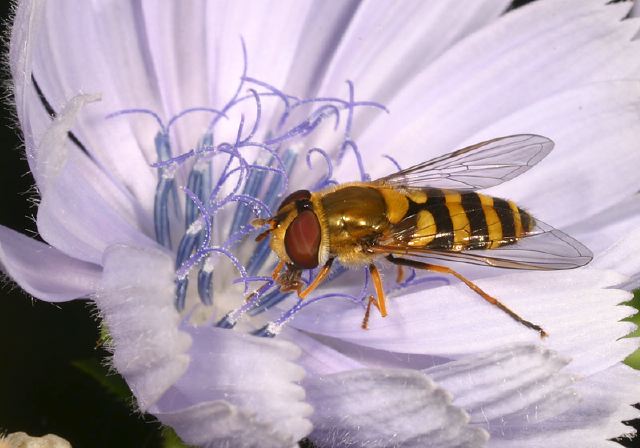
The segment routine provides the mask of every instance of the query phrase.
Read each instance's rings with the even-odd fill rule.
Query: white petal
[[[554,353],[539,346],[531,345],[517,345],[443,364],[423,371],[454,396],[454,404],[469,412],[472,423],[481,425],[498,437],[508,431],[508,427],[517,426],[530,426],[534,429],[535,425],[561,413],[576,405],[579,399],[571,387],[575,380],[572,376],[560,371],[569,361],[559,357]]]
[[[34,97],[31,84],[32,62],[32,56],[35,30],[42,26],[45,1],[40,0],[24,1],[18,3],[11,32],[11,36],[9,52],[9,58],[13,87],[14,100],[16,104],[16,112],[21,124],[26,146],[28,150],[35,148],[33,131],[30,124],[31,114],[37,114],[31,110],[35,104],[34,100],[29,101],[29,97]],[[45,115],[44,111],[40,111],[41,116]]]
[[[304,371],[294,363],[301,350],[286,341],[265,339],[213,327],[188,329],[194,344],[189,351],[191,362],[187,371],[167,392],[150,411],[162,419],[165,413],[177,413],[188,412],[195,405],[202,404],[194,409],[206,410],[208,406],[218,409],[222,408],[226,411],[218,416],[219,420],[211,422],[211,426],[200,432],[193,426],[196,422],[185,418],[176,425],[172,425],[186,442],[202,444],[204,440],[219,447],[225,440],[234,440],[233,446],[255,446],[254,434],[263,432],[272,439],[270,443],[282,446],[292,445],[312,431],[308,417],[313,410],[305,401],[305,391],[298,383],[304,378]]]
[[[151,247],[157,246],[155,242],[143,233],[146,229],[147,235],[152,232],[148,218],[133,199],[114,185],[85,155],[75,151],[57,176],[49,182],[38,209],[37,223],[39,231],[45,240],[69,255],[79,259],[101,265],[103,252],[111,244],[127,244]]]
[[[607,254],[614,246],[619,247],[623,245],[622,241],[628,239],[631,244],[633,240],[628,236],[640,227],[640,195],[636,194],[621,201],[597,214],[564,229],[570,235],[576,238],[594,252],[594,259],[589,266],[594,267],[603,266],[600,260],[601,256],[609,260],[605,269],[614,268],[625,275],[630,276],[639,271],[631,259],[624,259],[625,263],[613,264],[614,260],[609,258]]]
[[[96,290],[100,280],[101,271],[98,266],[71,258],[52,247],[25,236],[0,225],[0,268],[16,281],[25,291],[42,300],[53,302],[64,301],[91,295]]]
[[[126,379],[134,394],[141,409],[146,410],[162,396],[186,371],[189,363],[187,351],[191,344],[191,337],[178,329],[180,317],[174,307],[173,260],[166,254],[156,250],[135,248],[123,246],[114,246],[105,253],[103,281],[95,299],[113,343],[113,365]]]
[[[362,368],[365,366],[354,359],[343,354],[333,349],[321,340],[317,340],[303,332],[288,327],[284,327],[283,332],[278,335],[280,339],[284,338],[293,342],[301,349],[302,353],[298,362],[305,370],[310,375],[327,375],[335,373]]]
[[[571,87],[592,81],[624,78],[625,74],[634,73],[640,48],[630,42],[639,25],[632,21],[621,21],[630,8],[628,4],[607,5],[597,0],[579,2],[565,1],[537,2],[507,14],[500,19],[461,42],[438,59],[413,82],[409,84],[387,105],[391,112],[391,116],[382,116],[373,122],[358,143],[372,161],[370,166],[375,168],[380,154],[396,154],[403,167],[449,152],[460,146],[468,137],[501,118],[536,101]],[[337,173],[339,179],[348,178],[349,173]],[[390,137],[388,129],[398,130]]]
[[[499,197],[507,197],[515,199],[524,207],[542,220],[561,228],[601,212],[636,193],[640,187],[636,172],[640,169],[640,154],[635,149],[640,138],[640,124],[637,118],[636,105],[640,98],[640,83],[636,81],[618,81],[594,83],[564,92],[519,111],[490,126],[471,139],[482,141],[487,135],[508,134],[525,130],[552,138],[556,144],[554,150],[530,172],[520,177],[487,191]]]
[[[313,411],[305,401],[305,391],[297,384],[304,376],[304,371],[293,362],[300,352],[292,343],[264,339],[212,327],[193,328],[181,325],[181,318],[174,308],[173,258],[159,251],[114,245],[106,252],[103,285],[95,298],[113,342],[113,366],[124,376],[135,395],[140,408],[166,419],[188,443],[215,443],[229,439],[235,440],[235,446],[252,446],[238,429],[243,426],[247,433],[270,431],[275,440],[286,440],[292,444],[310,433],[311,423],[305,418]],[[203,415],[218,415],[220,419],[201,431],[196,431]]]
[[[432,382],[422,373],[409,370],[359,370],[310,379],[305,383],[310,401],[316,409],[312,418],[315,428],[310,437],[313,442],[323,447],[360,446],[373,447],[483,447],[488,439],[486,432],[479,428],[473,428],[468,425],[468,417],[464,411],[450,404],[450,396]]]
[[[491,447],[536,448],[542,446],[557,447],[573,446],[577,439],[582,446],[598,448],[613,448],[618,445],[608,440],[634,431],[632,427],[625,425],[621,422],[639,418],[640,412],[632,406],[637,400],[640,393],[640,373],[620,363],[598,374],[578,382],[574,386],[580,400],[573,409],[534,426],[524,425],[515,426],[507,429],[502,437],[497,436],[492,439]]]
[[[507,343],[526,342],[540,342],[538,334],[516,322],[463,285],[454,283],[450,286],[439,287],[388,299],[388,317],[381,319],[378,313],[372,312],[369,331],[360,329],[363,314],[361,308],[349,303],[328,299],[300,312],[292,322],[297,328],[345,340],[356,344],[393,352],[424,354],[453,357],[492,350]],[[542,326],[550,335],[543,343],[562,354],[573,357],[570,371],[587,374],[606,368],[618,362],[634,350],[638,342],[631,339],[618,339],[628,334],[634,327],[629,322],[618,322],[635,311],[631,308],[617,305],[631,298],[629,293],[612,287],[625,281],[625,277],[611,272],[583,269],[569,272],[526,272],[478,280],[477,285],[496,297],[524,318]]]
[[[34,157],[35,161],[35,165],[33,169],[40,191],[45,194],[49,186],[60,174],[69,159],[68,138],[68,133],[75,123],[80,112],[87,104],[100,101],[99,95],[85,95],[78,95],[69,100],[47,129],[40,140],[34,152],[30,157]]]
[[[173,412],[156,412],[155,414],[162,423],[176,429],[182,440],[190,445],[207,448],[214,448],[222,446],[245,448],[283,448],[298,446],[289,435],[275,432],[271,426],[266,424],[255,421],[254,416],[238,409],[226,401],[216,401],[203,403],[188,408]]]
[[[634,230],[627,233],[621,233],[618,235],[624,235],[616,244],[612,246],[597,259],[593,263],[593,268],[600,269],[614,269],[630,278],[624,284],[625,289],[632,289],[637,288],[640,283],[640,258],[638,254],[640,250],[640,230]]]
[[[143,31],[136,22],[137,5],[113,2],[99,4],[92,2],[83,2],[77,5],[62,3],[56,6],[47,1],[45,26],[33,37],[33,75],[51,106],[58,112],[66,101],[80,92],[98,92],[104,100],[95,107],[83,111],[73,131],[96,161],[108,171],[151,210],[156,172],[148,164],[156,159],[153,138],[159,129],[152,118],[138,115],[107,120],[107,114],[127,108],[147,108],[159,112],[155,78],[146,53]],[[43,109],[35,95],[31,100],[34,104],[31,117]],[[43,124],[33,124],[34,133],[42,132]]]
[[[477,1],[467,5],[453,0],[426,2],[417,0],[400,2],[386,1],[364,2],[355,13],[331,60],[318,95],[322,97],[335,96],[347,97],[346,80],[354,81],[356,100],[368,100],[387,104],[399,90],[421,72],[441,54],[468,35],[496,19],[508,7],[509,1]],[[351,134],[356,139],[360,133],[376,116],[385,113],[377,109],[362,107],[356,112]],[[330,149],[340,142],[332,140],[314,141],[314,145]]]

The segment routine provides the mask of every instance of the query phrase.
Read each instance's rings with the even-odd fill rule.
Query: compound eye
[[[317,217],[313,211],[309,210],[305,210],[297,215],[287,228],[284,239],[284,245],[287,253],[293,264],[300,268],[307,269],[311,269],[318,266],[318,256],[321,239],[321,228]]]
[[[285,206],[291,203],[294,203],[300,200],[308,200],[312,197],[310,191],[306,190],[299,190],[292,193],[285,198],[279,206],[278,211],[282,210]]]

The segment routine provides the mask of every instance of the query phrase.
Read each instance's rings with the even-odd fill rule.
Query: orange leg
[[[460,274],[448,267],[430,264],[402,258],[397,258],[392,255],[387,255],[387,260],[397,265],[406,266],[429,271],[453,275],[488,302],[497,307],[508,315],[513,319],[526,327],[534,330],[538,332],[542,338],[549,335],[539,326],[522,318],[495,298],[489,295],[472,282]]]
[[[371,306],[372,304],[376,306],[379,310],[379,308],[378,304],[373,295],[371,295],[370,294],[368,303],[366,308],[364,317],[362,322],[361,327],[364,331],[368,329],[368,323],[370,315]]]
[[[280,273],[285,265],[285,262],[281,260],[280,260],[273,271],[271,277],[275,280],[277,280]]]
[[[370,264],[369,269],[373,282],[376,293],[377,299],[376,306],[379,310],[382,317],[387,317],[386,302],[385,295],[381,278],[378,270],[374,264]]]
[[[403,266],[399,265],[398,264],[397,269],[396,283],[399,284],[404,280],[404,273]]]
[[[327,277],[329,273],[334,259],[333,258],[329,258],[321,270],[310,285],[305,289],[298,294],[301,300],[307,296],[320,285],[323,280]]]

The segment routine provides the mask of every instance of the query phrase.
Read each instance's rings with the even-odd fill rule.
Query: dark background
[[[82,301],[57,304],[51,304],[31,299],[18,288],[8,284],[0,290],[0,432],[24,431],[32,435],[56,434],[69,440],[74,447],[158,447],[162,445],[157,423],[136,413],[133,408],[110,392],[94,378],[71,363],[86,360],[90,364],[106,354],[98,347],[99,333],[91,305]],[[0,209],[0,224],[28,234],[36,230],[33,220],[36,210],[29,201],[33,181],[22,153],[11,107],[5,103],[0,106],[0,187],[2,202]],[[8,2],[3,0],[0,4],[0,17],[3,31],[7,29]],[[516,7],[528,1],[518,1]]]
[[[92,316],[92,307],[85,301],[51,304],[32,299],[12,284],[6,284],[0,291],[0,433],[22,431],[36,436],[53,433],[70,441],[75,448],[92,447],[161,447],[157,423],[139,416],[132,407],[109,392],[92,377],[71,364],[75,361],[98,359],[106,354],[96,347],[99,338],[96,320]],[[0,224],[28,234],[36,230],[33,220],[36,210],[29,201],[33,181],[24,158],[13,117],[13,108],[6,102],[0,104],[0,187],[2,202],[0,209]],[[3,0],[0,4],[0,17],[3,34],[8,28],[9,1]]]

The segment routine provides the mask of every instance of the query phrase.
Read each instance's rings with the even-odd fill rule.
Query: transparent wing
[[[583,244],[566,234],[537,220],[534,229],[515,243],[504,241],[505,245],[494,249],[470,250],[457,252],[416,247],[410,246],[400,241],[392,242],[387,240],[372,249],[375,253],[401,255],[419,258],[439,259],[473,264],[515,269],[550,270],[570,269],[580,267],[590,262],[593,257],[592,252]]]
[[[525,172],[545,157],[552,149],[554,145],[553,141],[545,137],[532,134],[522,134],[498,138],[476,144],[419,164],[385,177],[375,180],[386,185],[397,186],[426,187],[468,191],[492,187],[514,178]]]

